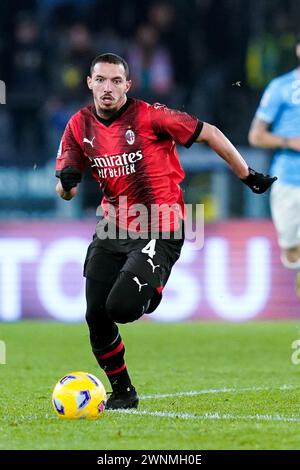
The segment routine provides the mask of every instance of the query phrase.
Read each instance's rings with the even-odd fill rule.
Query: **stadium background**
[[[78,198],[69,203],[59,200],[55,193],[54,165],[59,140],[68,117],[91,100],[84,81],[91,59],[98,53],[109,51],[125,56],[130,64],[134,84],[132,95],[151,101],[159,101],[191,113],[218,126],[238,147],[251,166],[260,171],[268,171],[271,154],[248,147],[247,132],[263,88],[271,78],[296,66],[293,43],[300,23],[300,2],[290,0],[201,0],[154,2],[133,0],[106,2],[100,0],[70,1],[64,0],[14,1],[1,3],[0,30],[0,79],[6,82],[6,103],[0,107],[0,321],[11,321],[27,318],[43,318],[67,321],[81,320],[84,316],[84,284],[81,275],[83,259],[96,222],[96,208],[100,201],[96,184],[86,175]],[[299,302],[294,292],[294,273],[281,268],[274,230],[270,221],[268,195],[258,196],[252,194],[207,147],[195,145],[189,150],[179,149],[187,177],[184,183],[186,201],[205,205],[205,244],[201,251],[193,251],[187,243],[166,290],[165,300],[157,312],[146,320],[175,321],[206,318],[240,321],[256,318],[297,317]]]

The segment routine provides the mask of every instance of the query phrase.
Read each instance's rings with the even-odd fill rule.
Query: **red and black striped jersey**
[[[135,208],[142,204],[150,212],[152,206],[160,207],[159,226],[152,226],[149,215],[149,225],[153,230],[166,231],[175,230],[184,213],[184,203],[180,182],[185,178],[176,148],[176,143],[189,147],[200,134],[203,123],[196,118],[184,112],[171,109],[158,103],[151,105],[143,101],[129,98],[124,106],[110,119],[106,120],[98,117],[93,106],[87,106],[72,116],[67,125],[62,138],[56,161],[57,176],[65,166],[74,166],[82,172],[87,164],[91,169],[92,174],[99,184],[104,196],[101,203],[106,217],[115,217],[117,223],[120,227],[134,230],[132,222],[137,218]],[[171,218],[167,211],[168,207],[174,208]]]

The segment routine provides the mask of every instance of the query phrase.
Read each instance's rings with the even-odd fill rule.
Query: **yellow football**
[[[101,381],[95,376],[89,373],[80,371],[76,371],[68,374],[61,378],[57,383],[54,388],[52,396],[52,402],[55,412],[59,418],[66,419],[96,419],[102,416],[106,405],[106,391]]]

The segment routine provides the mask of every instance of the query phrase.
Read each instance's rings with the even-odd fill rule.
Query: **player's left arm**
[[[250,187],[253,192],[258,193],[263,193],[268,189],[277,178],[261,174],[250,168],[248,166],[245,160],[228,138],[216,127],[204,121],[202,129],[199,135],[194,142],[203,143],[207,143],[219,156],[225,160],[232,170],[246,185]]]
[[[178,143],[188,148],[195,142],[205,142],[218,154],[226,161],[236,175],[255,193],[262,193],[266,191],[277,178],[272,178],[268,175],[264,175],[249,168],[246,162],[235,147],[218,128],[205,122],[200,121],[195,117],[181,111],[170,109],[163,105],[157,103],[150,107],[150,115],[152,127],[155,133],[159,135],[168,134]]]

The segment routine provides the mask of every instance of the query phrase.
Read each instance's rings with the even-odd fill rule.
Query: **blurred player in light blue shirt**
[[[278,239],[281,250],[281,260],[285,267],[298,270],[297,281],[297,293],[300,293],[300,166],[300,36],[298,36],[296,46],[296,53],[299,63],[297,68],[283,75],[273,79],[266,88],[263,95],[250,128],[249,141],[251,145],[267,149],[274,149],[273,161],[270,173],[278,175],[278,181],[271,189],[271,207],[272,217],[277,231]]]

